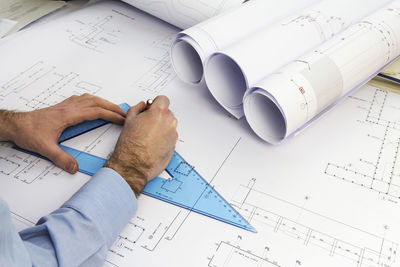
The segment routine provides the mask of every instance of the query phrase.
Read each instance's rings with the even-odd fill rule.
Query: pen
[[[152,105],[153,101],[153,99],[148,99],[146,102],[147,107],[148,106]]]

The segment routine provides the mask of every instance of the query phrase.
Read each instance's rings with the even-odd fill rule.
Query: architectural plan
[[[249,123],[257,134],[266,141],[273,143],[279,143],[337,101],[342,97],[374,77],[382,68],[396,59],[400,54],[400,30],[397,26],[400,22],[400,1],[394,1],[393,3],[367,17],[361,22],[357,23],[307,54],[298,58],[273,74],[258,82],[247,92],[244,101],[244,110]]]
[[[139,195],[137,212],[119,235],[110,249],[104,267],[140,266],[144,267],[163,266],[170,267],[303,267],[307,266],[342,267],[400,267],[400,161],[398,156],[400,144],[400,95],[371,86],[365,86],[346,98],[333,109],[279,146],[269,145],[252,132],[245,119],[237,120],[222,110],[204,84],[194,86],[183,83],[174,75],[168,53],[178,29],[124,3],[103,0],[52,22],[41,25],[1,43],[0,56],[0,109],[31,110],[49,106],[74,94],[91,93],[118,104],[125,102],[132,105],[160,94],[167,95],[171,101],[171,109],[177,118],[179,137],[175,150],[239,213],[258,231],[253,233],[144,195]],[[0,146],[0,196],[8,203],[15,226],[19,230],[34,225],[38,219],[59,207],[91,177],[80,173],[71,176],[47,161],[12,148],[12,144],[2,142]],[[65,141],[64,145],[104,158],[109,158],[122,127],[108,124],[72,139]],[[17,59],[11,51],[20,51]]]
[[[209,89],[218,102],[233,115],[238,118],[244,116],[243,105],[243,97],[247,89],[254,87],[256,83],[277,71],[283,66],[319,45],[325,42],[351,25],[367,16],[391,1],[370,0],[366,1],[360,0],[353,1],[339,0],[323,0],[290,16],[227,47],[211,55],[206,65],[205,72],[205,80]]]
[[[271,24],[282,19],[303,8],[317,1],[314,0],[285,0],[277,2],[275,1],[253,0],[247,2],[220,15],[211,18],[179,33],[176,37],[171,50],[171,60],[180,79],[186,82],[194,84],[201,82],[203,80],[205,63],[212,54],[254,33],[267,27]],[[237,18],[246,18],[245,20]]]
[[[188,0],[184,1],[164,0],[159,1],[151,0],[123,0],[126,2],[150,14],[175,26],[181,29],[185,29],[203,21],[231,8],[239,6],[246,1],[244,0]]]

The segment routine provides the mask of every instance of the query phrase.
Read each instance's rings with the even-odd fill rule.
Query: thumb
[[[136,105],[131,107],[130,108],[128,111],[128,117],[131,116],[135,116],[144,111],[145,110],[146,110],[147,105],[142,101],[140,102]]]
[[[41,154],[46,157],[50,160],[56,165],[66,171],[72,174],[76,173],[78,169],[78,164],[76,160],[69,154],[61,149],[57,144],[52,144],[47,146],[46,147],[46,151],[45,151]]]

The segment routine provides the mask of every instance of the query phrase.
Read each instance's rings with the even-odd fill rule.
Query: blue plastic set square
[[[142,193],[152,197],[192,211],[238,227],[253,232],[257,232],[220,194],[189,164],[176,152],[174,152],[170,162],[166,168],[166,170],[172,178],[171,180],[157,177],[147,183]],[[60,145],[62,149],[71,155],[77,160],[79,167],[78,171],[91,176],[95,174],[105,163],[106,159],[89,154],[66,146]],[[107,124],[111,122],[100,120],[86,121],[68,128],[63,132],[58,141],[60,143],[67,140]],[[125,111],[129,111],[129,105],[124,103],[119,106]],[[37,154],[23,150],[28,153]]]

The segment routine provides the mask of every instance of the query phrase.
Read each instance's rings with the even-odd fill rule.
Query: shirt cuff
[[[110,168],[101,168],[88,182],[65,203],[62,207],[71,208],[79,212],[93,221],[97,225],[104,236],[109,247],[113,244],[118,235],[123,229],[137,210],[137,200],[131,188],[119,174]]]

